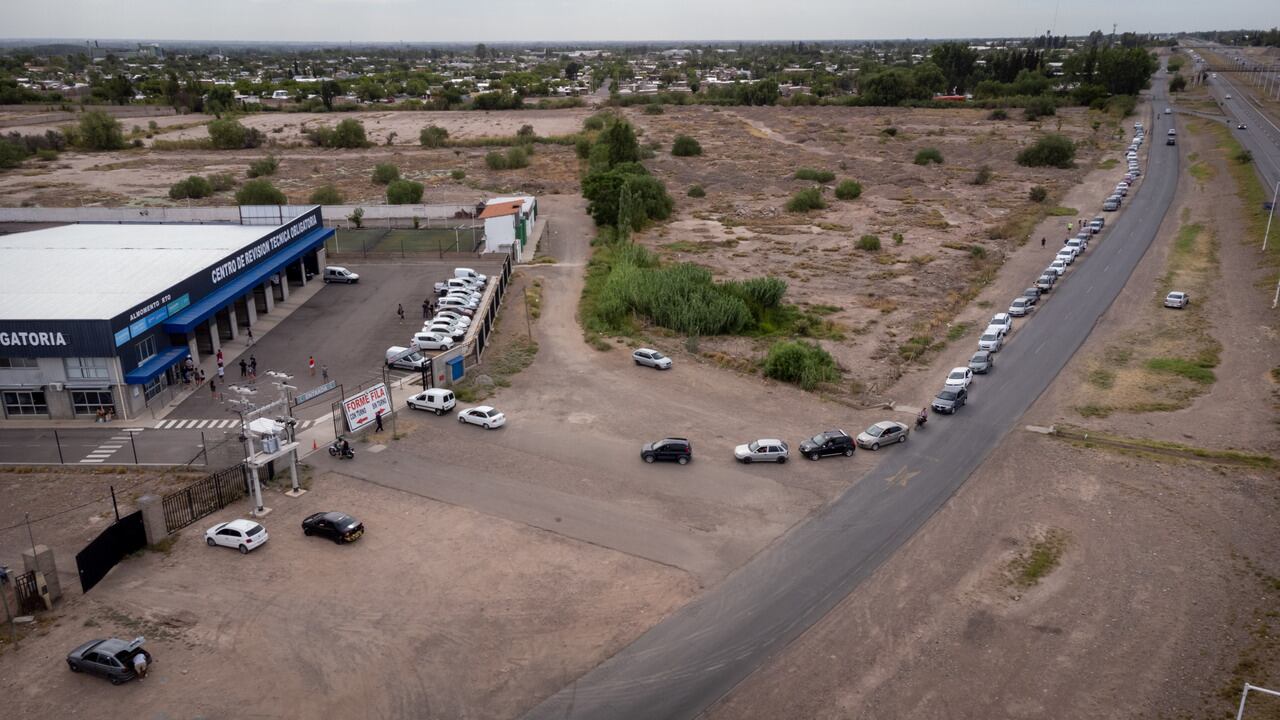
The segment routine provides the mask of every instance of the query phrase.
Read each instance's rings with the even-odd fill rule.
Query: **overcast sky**
[[[1094,29],[1145,32],[1272,27],[1280,18],[1275,0],[790,0],[498,0],[449,2],[438,0],[4,0],[2,37],[13,38],[324,41],[329,42],[515,42],[524,41],[835,39],[1001,37],[1026,36],[1053,30],[1055,34],[1082,35]]]

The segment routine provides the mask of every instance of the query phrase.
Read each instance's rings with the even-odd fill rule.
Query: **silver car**
[[[633,359],[637,365],[652,367],[661,370],[666,370],[672,368],[672,360],[656,350],[645,348],[641,348],[633,351]]]
[[[735,458],[743,463],[762,462],[768,462],[785,463],[789,455],[789,447],[787,443],[779,439],[766,438],[757,440],[747,444],[737,446],[734,452]]]
[[[1004,334],[992,328],[988,328],[979,339],[979,349],[994,352],[999,352],[1003,346]]]
[[[1189,293],[1179,291],[1175,291],[1169,293],[1164,300],[1164,307],[1179,309],[1184,309],[1189,305],[1190,297]]]
[[[873,450],[877,450],[884,445],[906,442],[910,429],[904,424],[894,421],[881,421],[871,426],[857,436],[856,441],[859,447]]]
[[[1018,297],[1013,300],[1008,310],[1009,315],[1017,317],[1023,317],[1031,313],[1034,306],[1028,297]]]

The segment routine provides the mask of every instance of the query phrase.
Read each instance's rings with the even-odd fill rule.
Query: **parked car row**
[[[801,456],[813,461],[832,456],[852,457],[858,448],[877,450],[884,446],[906,442],[910,430],[904,423],[887,420],[877,422],[855,437],[840,428],[821,432],[800,442],[797,448]],[[761,462],[784,463],[791,457],[791,445],[784,440],[777,438],[763,438],[735,446],[733,454],[736,461],[746,464]],[[685,465],[693,459],[692,443],[685,437],[669,437],[643,444],[640,453],[641,459],[647,463],[667,461]]]
[[[433,284],[437,297],[435,301],[436,310],[410,338],[406,346],[393,346],[387,349],[385,359],[387,366],[401,369],[420,370],[428,365],[429,361],[424,351],[447,351],[464,340],[471,326],[474,313],[478,310],[488,278],[470,268],[454,268],[452,276],[443,281]]]

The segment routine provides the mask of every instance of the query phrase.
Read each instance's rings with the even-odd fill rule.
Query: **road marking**
[[[1042,341],[1033,352],[1033,354],[1038,354],[1043,347],[1046,343],[1048,341]]]

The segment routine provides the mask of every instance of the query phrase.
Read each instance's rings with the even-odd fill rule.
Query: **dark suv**
[[[690,442],[683,438],[665,438],[661,440],[645,444],[641,452],[641,457],[645,462],[650,463],[657,461],[674,461],[682,465],[687,464],[692,458],[692,451]]]
[[[802,442],[799,446],[800,453],[809,459],[815,461],[824,456],[839,455],[850,457],[854,454],[856,447],[852,438],[844,430],[836,429],[823,432]]]

